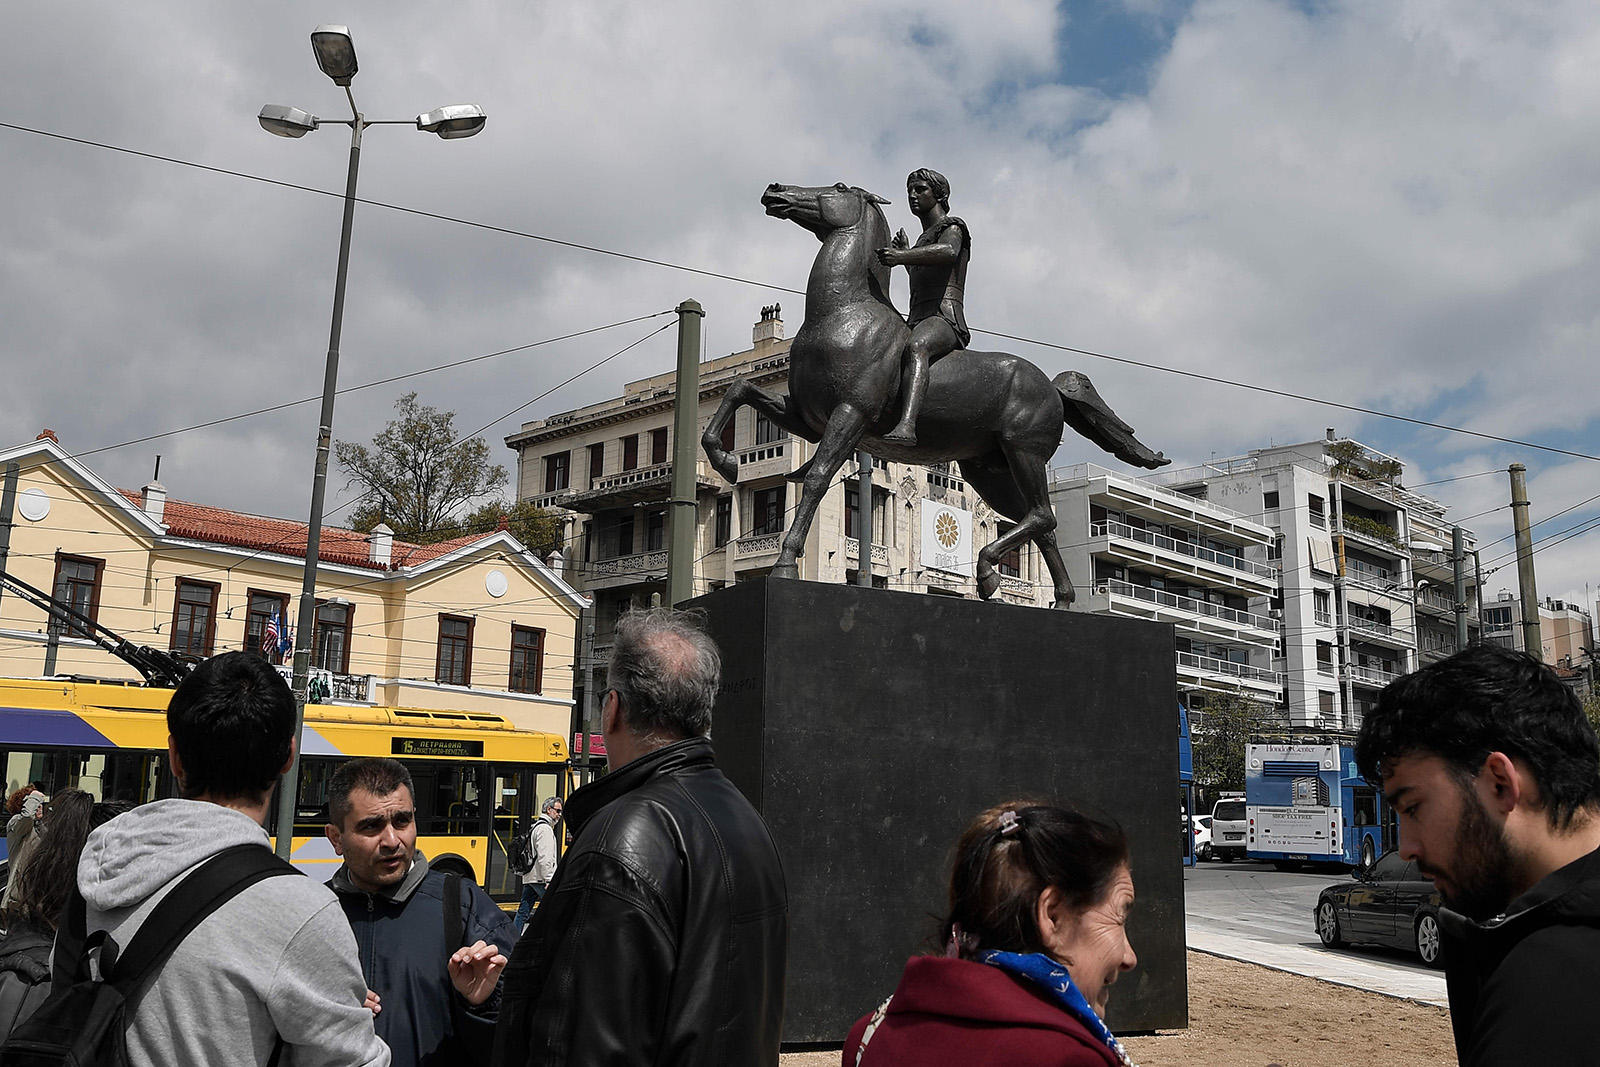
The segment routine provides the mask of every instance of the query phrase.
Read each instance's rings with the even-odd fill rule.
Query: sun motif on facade
[[[942,546],[947,550],[953,549],[958,543],[960,539],[960,528],[955,516],[948,512],[941,512],[936,518],[934,526],[935,537]]]

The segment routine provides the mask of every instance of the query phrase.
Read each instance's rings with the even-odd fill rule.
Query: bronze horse
[[[730,388],[704,432],[702,444],[713,466],[730,482],[738,481],[738,460],[720,446],[723,429],[738,407],[748,404],[794,435],[817,445],[813,459],[794,475],[803,478],[802,494],[771,575],[798,578],[797,561],[820,500],[844,463],[859,446],[878,458],[911,463],[957,461],[963,476],[995,511],[1016,522],[1015,528],[980,550],[975,564],[979,595],[987,600],[1000,586],[995,564],[1009,550],[1030,538],[1040,549],[1055,586],[1055,608],[1067,608],[1075,595],[1054,536],[1057,521],[1049,500],[1047,464],[1061,442],[1063,424],[1127,463],[1152,469],[1170,461],[1143,445],[1103,402],[1085,376],[1070,370],[1052,380],[1030,362],[1013,354],[958,350],[933,363],[914,448],[883,441],[899,415],[902,355],[910,330],[889,300],[889,268],[879,263],[874,250],[890,244],[890,227],[879,205],[889,201],[851,185],[797,187],[772,184],[761,198],[767,214],[794,221],[823,242],[808,279],[805,321],[792,341],[787,395],[773,395],[741,379]]]

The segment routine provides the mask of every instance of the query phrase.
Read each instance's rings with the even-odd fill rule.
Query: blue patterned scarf
[[[1132,1065],[1131,1059],[1072,980],[1066,968],[1043,953],[1024,954],[994,950],[978,952],[978,960],[1020,978],[1041,989],[1057,1004],[1082,1024],[1117,1056],[1120,1063]]]

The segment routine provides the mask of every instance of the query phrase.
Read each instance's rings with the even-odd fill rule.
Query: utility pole
[[[584,766],[584,784],[594,780],[593,737],[601,732],[598,717],[595,689],[595,606],[592,600],[590,605],[582,611],[583,633],[582,644],[583,650],[583,701],[581,715],[581,725]]]
[[[858,498],[856,520],[858,551],[857,586],[868,587],[872,586],[872,521],[873,461],[871,455],[862,449],[857,452],[858,472]]]
[[[1529,505],[1525,484],[1525,465],[1513,462],[1509,468],[1512,513],[1518,564],[1519,593],[1521,604],[1525,651],[1542,661],[1542,643],[1528,510]]]
[[[669,605],[675,606],[693,597],[698,506],[696,492],[696,455],[698,447],[699,364],[702,306],[691,298],[682,302],[677,309],[679,324],[674,425],[673,467],[671,481],[668,581]]]
[[[1453,529],[1453,542],[1452,557],[1454,582],[1453,603],[1456,631],[1456,648],[1458,652],[1466,648],[1468,641],[1468,625],[1465,586],[1465,559],[1464,534],[1461,526],[1455,525]]]

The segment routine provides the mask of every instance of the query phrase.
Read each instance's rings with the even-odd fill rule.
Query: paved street
[[[1330,872],[1284,873],[1263,862],[1241,861],[1232,863],[1204,862],[1185,872],[1188,947],[1367,990],[1444,1006],[1446,1000],[1443,972],[1423,966],[1414,956],[1396,950],[1365,946],[1332,950],[1322,947],[1313,928],[1313,911],[1320,889],[1349,876]]]

